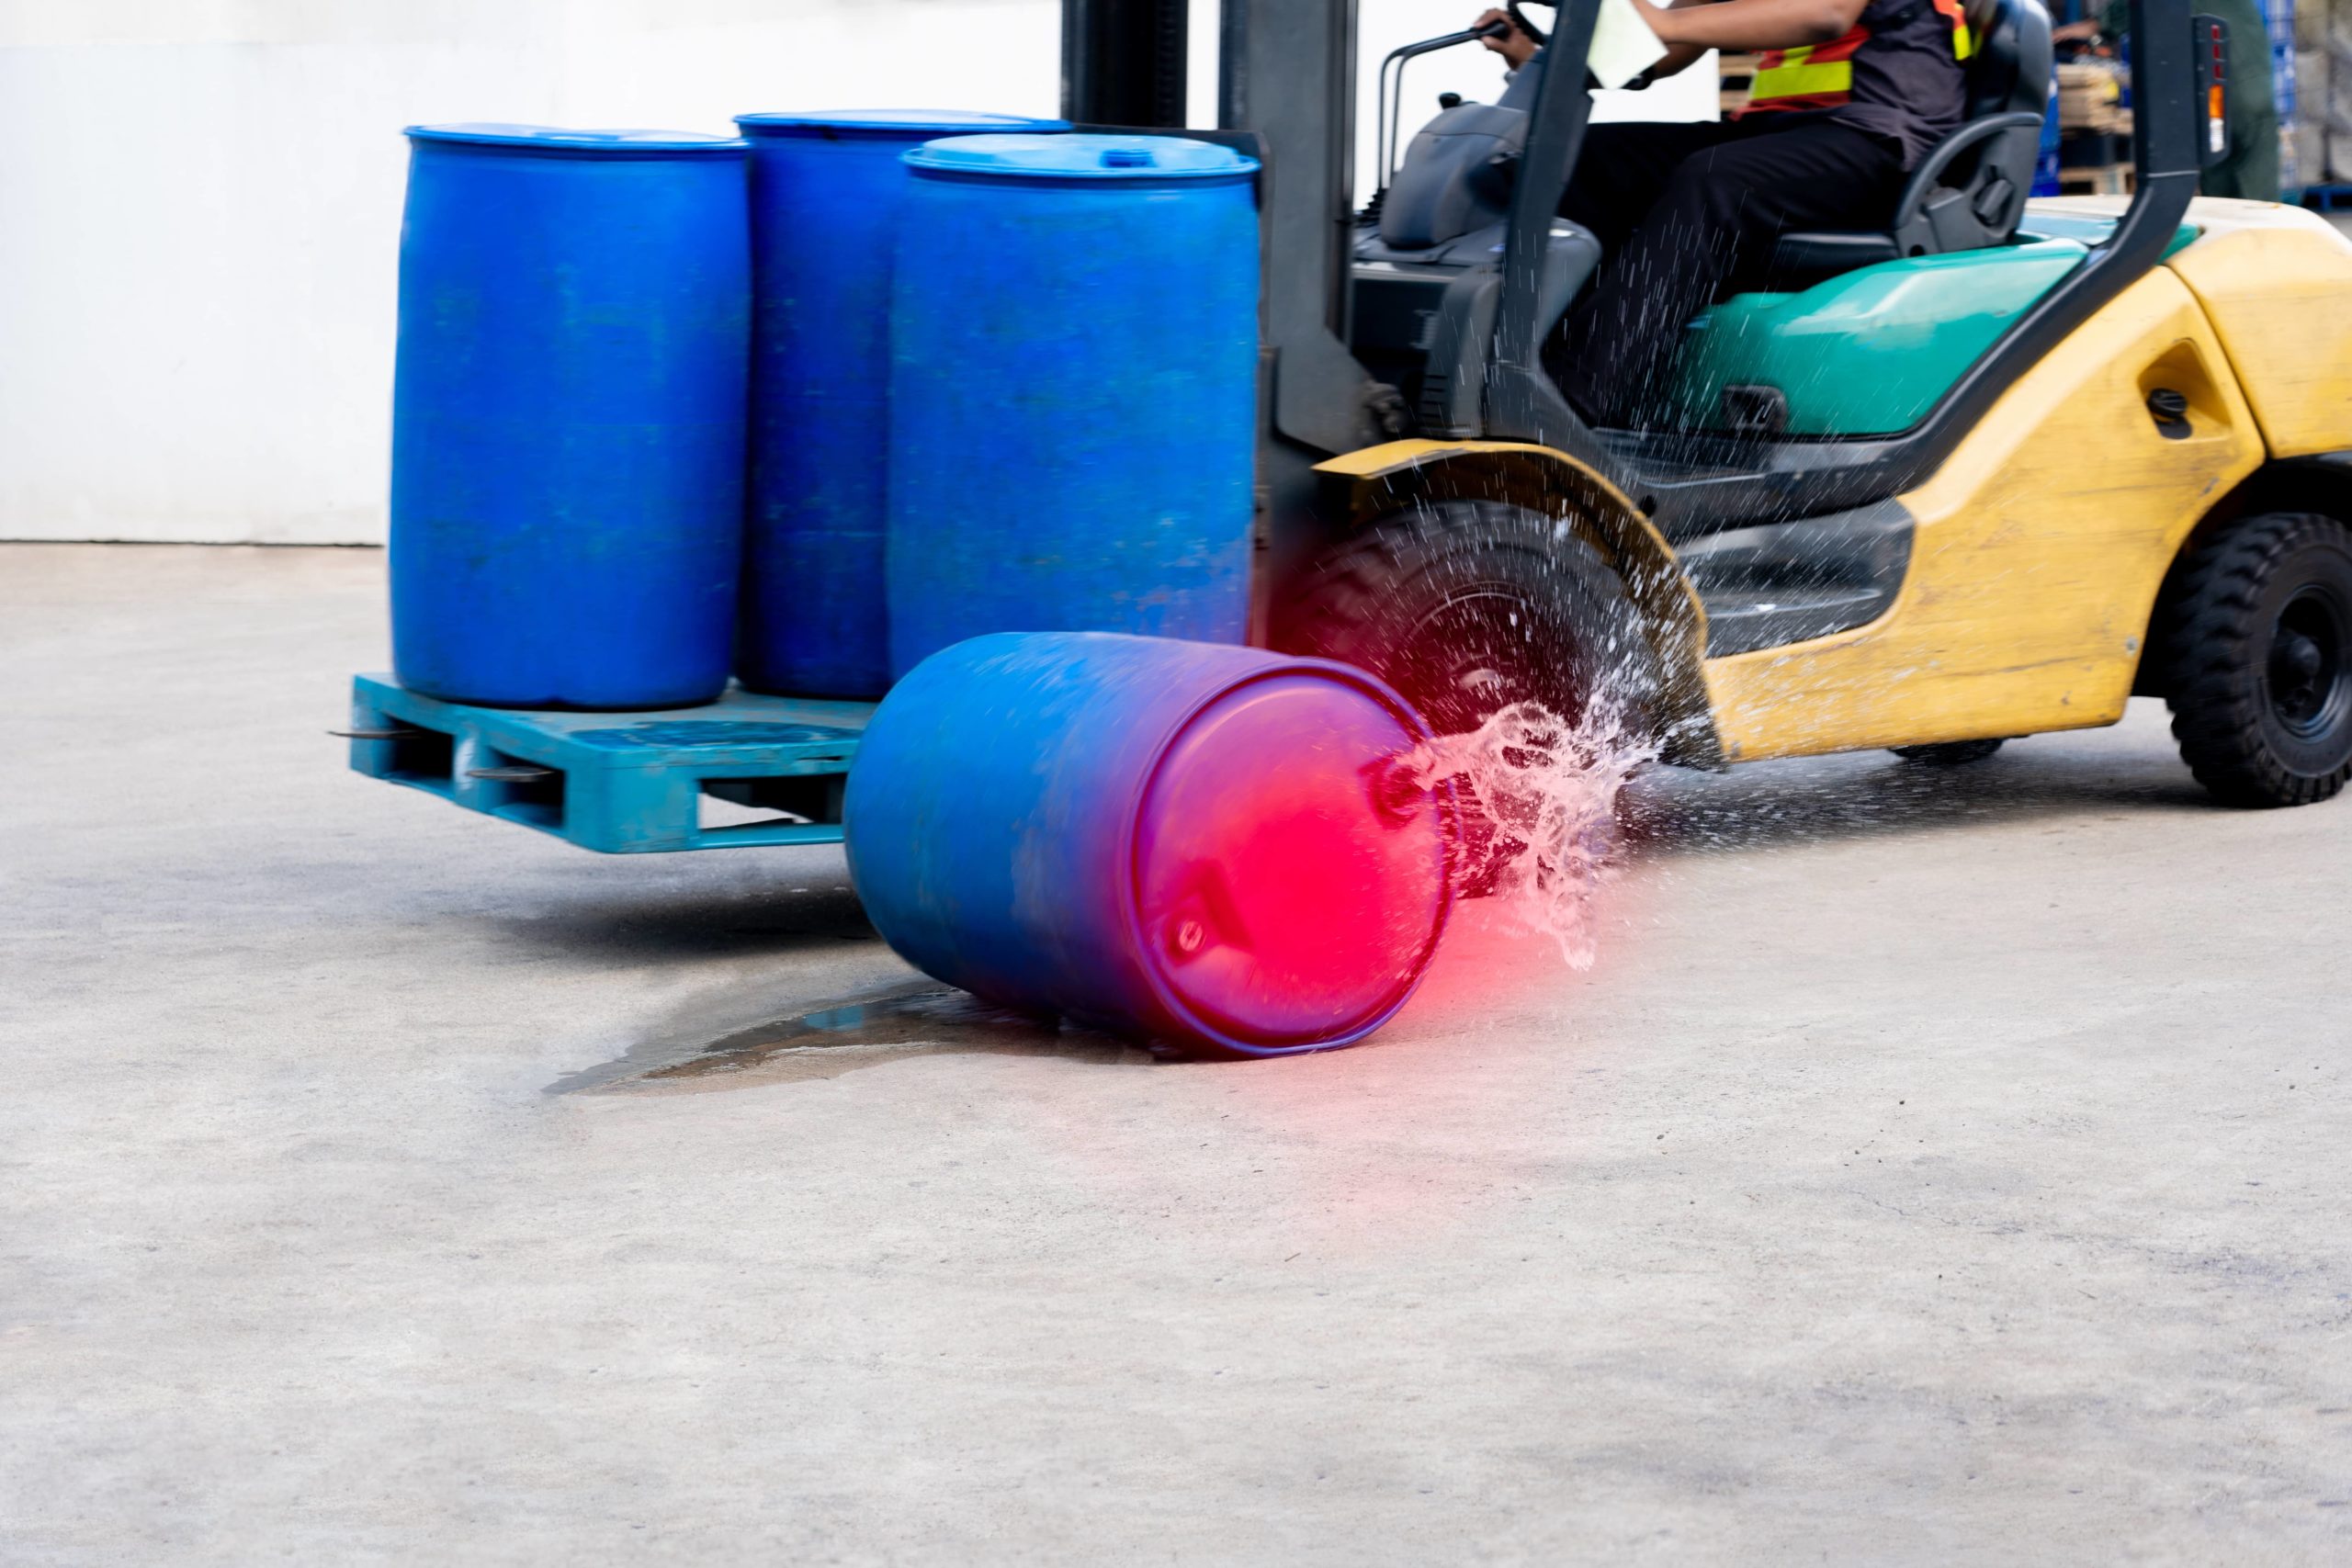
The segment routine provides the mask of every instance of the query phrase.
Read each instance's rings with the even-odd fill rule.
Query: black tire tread
[[[1584,628],[1603,637],[1607,646],[1593,650],[1629,676],[1627,695],[1637,706],[1655,683],[1653,660],[1630,599],[1617,575],[1588,542],[1550,519],[1507,502],[1450,499],[1382,515],[1331,547],[1297,579],[1275,608],[1274,646],[1350,663],[1386,676],[1386,636],[1397,603],[1420,581],[1464,570],[1479,551],[1502,549],[1526,556],[1525,573],[1545,577],[1584,618],[1597,614],[1606,626]]]
[[[2286,558],[2307,545],[2327,542],[2352,552],[2352,532],[2334,517],[2282,512],[2239,520],[2196,546],[2182,564],[2152,637],[2179,751],[2199,783],[2221,802],[2251,808],[2310,804],[2334,796],[2352,776],[2352,760],[2322,775],[2299,775],[2283,765],[2265,739],[2261,689],[2246,676],[2266,630],[2256,620],[2264,585]]]

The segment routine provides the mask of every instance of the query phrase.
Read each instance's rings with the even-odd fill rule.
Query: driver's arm
[[[1710,52],[1710,46],[1689,43],[1671,43],[1663,57],[1645,70],[1638,85],[1677,74]],[[1665,8],[1668,10],[1722,3],[1722,0],[1672,0]]]
[[[1509,69],[1515,73],[1533,57],[1539,47],[1532,39],[1520,29],[1516,21],[1506,10],[1498,7],[1485,10],[1471,26],[1476,30],[1499,22],[1506,30],[1498,35],[1485,38],[1480,40],[1485,49],[1502,56]]]
[[[1854,28],[1870,0],[1698,0],[1690,5],[1679,0],[1662,7],[1649,0],[1630,0],[1670,52],[1652,75],[1668,74],[1710,49],[1741,51],[1781,50],[1831,42]],[[1685,47],[1693,52],[1680,59]]]

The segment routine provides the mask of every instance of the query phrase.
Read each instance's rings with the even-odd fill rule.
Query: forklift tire
[[[1536,701],[1572,725],[1582,722],[1596,693],[1609,692],[1630,732],[1644,733],[1651,726],[1656,668],[1638,615],[1620,579],[1591,547],[1554,519],[1523,508],[1492,502],[1445,501],[1381,516],[1329,548],[1294,581],[1275,606],[1272,642],[1282,651],[1329,659],[1367,671],[1400,692],[1440,736],[1475,731],[1496,712],[1515,702]],[[1491,823],[1466,820],[1459,841],[1457,887],[1466,897],[1489,892],[1499,863],[1521,848],[1513,840],[1496,841]]]
[[[1893,754],[1907,761],[1936,767],[1958,766],[1987,759],[1998,751],[2005,743],[2001,738],[1896,747],[1891,749]]]
[[[1593,693],[1606,688],[1630,717],[1646,714],[1650,659],[1639,617],[1621,581],[1590,546],[1549,518],[1525,508],[1490,502],[1448,500],[1380,516],[1325,552],[1296,579],[1275,608],[1272,644],[1283,651],[1329,659],[1365,670],[1389,683],[1415,705],[1438,735],[1469,732],[1510,702],[1535,700],[1572,723],[1580,722]]]
[[[2152,639],[2181,753],[2200,784],[2225,804],[2256,808],[2310,804],[2335,795],[2352,776],[2352,530],[2334,518],[2304,513],[2271,513],[2244,518],[2199,544],[2185,560],[2156,619]]]

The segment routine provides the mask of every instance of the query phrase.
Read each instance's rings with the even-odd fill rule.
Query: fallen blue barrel
[[[892,669],[899,673],[949,643],[993,630],[1111,630],[1213,641],[1242,641],[1249,610],[1258,367],[1259,241],[1252,159],[1218,145],[1174,137],[1011,134],[942,139],[908,152],[893,295],[888,579]]]
[[[1066,123],[962,111],[876,110],[739,115],[736,122],[751,143],[750,193],[755,285],[752,407],[751,491],[738,672],[744,684],[759,691],[854,698],[878,697],[890,682],[884,586],[891,254],[906,173],[900,155],[931,139],[989,130],[1059,130]]]
[[[1363,1039],[1405,1003],[1431,958],[1450,911],[1446,805],[1394,763],[1428,737],[1422,720],[1385,684],[1345,666],[1242,648],[1104,633],[987,635],[935,654],[902,679],[874,714],[846,783],[845,839],[853,882],[876,929],[902,957],[932,976],[998,1004],[1210,1051],[1257,1057],[1330,1048]]]
[[[742,141],[692,133],[570,130],[503,124],[414,127],[401,259],[390,561],[394,670],[402,686],[446,700],[503,706],[639,709],[707,703],[728,681],[741,549],[750,276]]]

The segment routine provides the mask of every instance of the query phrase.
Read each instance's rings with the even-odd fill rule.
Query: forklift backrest
[[[1966,9],[1975,51],[1967,67],[1965,122],[1930,153],[1906,190],[1893,229],[1903,254],[1939,254],[2006,243],[2014,231],[2031,186],[2052,78],[2052,24],[2040,0],[1977,0]]]
[[[1772,268],[1776,287],[1795,288],[1862,266],[1896,259],[1980,249],[2006,243],[2014,233],[2031,186],[2052,76],[2051,22],[2040,0],[1974,0],[1966,12],[1975,49],[1965,69],[1965,120],[1928,153],[1909,179],[1884,231],[1787,232],[1777,242]]]
[[[2005,112],[2022,111],[2043,115],[2052,82],[2052,49],[2048,14],[2036,0],[1970,0],[1964,14],[1976,50],[1967,67],[1966,115],[1971,121]]]

